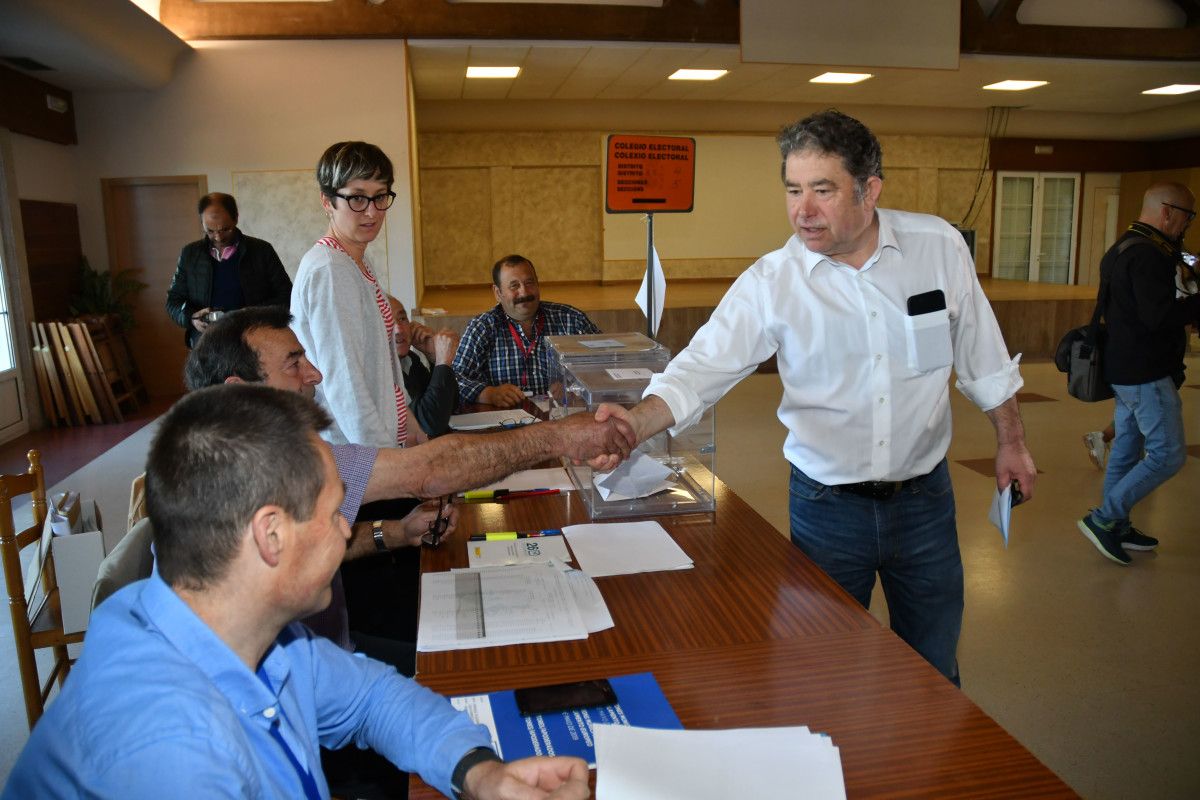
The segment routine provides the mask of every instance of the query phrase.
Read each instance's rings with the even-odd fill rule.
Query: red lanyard
[[[541,314],[540,309],[536,319],[534,331],[528,346],[523,341],[521,332],[511,319],[507,320],[510,334],[523,359],[523,365],[521,378],[522,382],[522,388],[529,389],[529,362],[536,348],[544,326],[544,318]]]

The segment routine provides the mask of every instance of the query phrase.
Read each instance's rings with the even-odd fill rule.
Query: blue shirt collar
[[[289,675],[287,660],[280,652],[285,638],[291,639],[290,628],[285,630],[268,651],[260,665],[272,683],[271,691],[240,659],[161,578],[156,571],[145,583],[140,598],[140,606],[147,625],[156,628],[170,644],[201,671],[241,714],[254,718],[265,727],[278,712],[279,699]],[[265,712],[272,708],[276,710],[268,717]]]

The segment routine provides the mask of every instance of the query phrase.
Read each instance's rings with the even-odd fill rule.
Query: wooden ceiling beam
[[[1093,27],[1021,24],[1017,20],[1017,13],[1024,0],[1000,0],[988,16],[976,0],[961,0],[961,53],[1065,58],[1084,58],[1126,60],[1200,60],[1200,3],[1196,0],[1173,0],[1185,13],[1187,27],[1166,29]]]
[[[665,0],[661,8],[614,6],[580,6],[553,4],[451,4],[443,0],[386,0],[378,6],[363,0],[335,0],[323,3],[266,3],[244,2],[201,3],[190,0],[160,0],[160,22],[183,39],[392,38],[490,39],[734,43],[739,41],[738,0]]]

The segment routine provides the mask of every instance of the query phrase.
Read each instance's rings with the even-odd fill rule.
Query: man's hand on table
[[[503,385],[485,387],[478,396],[476,402],[502,409],[516,408],[522,405],[525,399],[524,391],[512,384],[501,384]]]
[[[492,761],[477,764],[466,773],[464,795],[474,800],[582,800],[592,796],[588,783],[589,773],[587,763],[576,757],[532,757],[508,763]]]

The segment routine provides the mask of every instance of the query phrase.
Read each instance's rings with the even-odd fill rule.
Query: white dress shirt
[[[1018,368],[1019,356],[1010,359],[992,309],[982,291],[963,237],[943,219],[928,215],[878,209],[879,241],[876,251],[860,270],[808,250],[797,236],[750,267],[735,282],[707,322],[661,374],[655,376],[645,391],[664,399],[677,423],[672,434],[695,423],[703,411],[771,355],[776,355],[784,390],[777,416],[789,430],[783,450],[787,460],[815,480],[830,485],[872,480],[902,480],[928,473],[945,457],[951,437],[949,378],[953,366],[958,390],[985,412],[1004,403],[1023,385]],[[935,289],[944,292],[949,321],[924,330],[925,354],[911,364],[907,298]],[[917,319],[936,320],[937,313]]]

